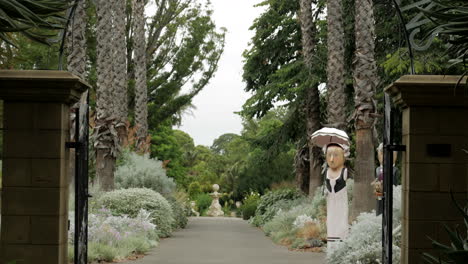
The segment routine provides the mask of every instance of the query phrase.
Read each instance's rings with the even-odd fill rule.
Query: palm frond
[[[63,29],[66,21],[64,12],[70,7],[72,0],[0,0],[0,38],[10,45],[15,45],[7,32],[18,32],[32,40],[41,43],[46,44],[50,43],[49,38],[53,35],[43,32],[49,30],[58,30]]]
[[[426,263],[435,264],[437,263],[442,264],[448,263],[457,264],[462,264],[468,263],[468,238],[463,238],[460,232],[456,228],[453,230],[444,224],[444,227],[447,233],[450,240],[450,245],[445,245],[431,238],[429,238],[432,242],[434,248],[439,254],[438,258],[428,253],[423,253],[422,258]],[[453,203],[457,209],[463,217],[465,224],[465,229],[468,228],[468,211],[460,206],[456,200],[452,192],[450,194]]]
[[[432,10],[428,10],[420,9],[435,25],[427,35],[428,36],[435,34],[438,35],[445,35],[449,37],[449,42],[450,46],[447,52],[456,58],[452,61],[455,63],[461,63],[465,61],[468,54],[468,3],[461,3],[458,1],[448,4],[435,0],[432,2],[436,4],[436,8]]]

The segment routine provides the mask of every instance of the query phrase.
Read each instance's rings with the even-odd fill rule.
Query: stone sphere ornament
[[[219,189],[220,188],[218,184],[213,184],[213,186],[212,187],[215,192],[217,192]]]

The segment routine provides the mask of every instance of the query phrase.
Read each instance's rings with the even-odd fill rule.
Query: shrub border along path
[[[205,264],[209,263],[224,264],[283,264],[287,263],[302,264],[320,264],[325,263],[325,254],[321,253],[301,252],[288,251],[285,247],[275,244],[258,229],[251,226],[245,221],[238,218],[218,218],[201,217],[197,218],[191,218],[186,229],[175,232],[171,238],[163,239],[157,248],[151,251],[149,255],[140,260],[125,262],[125,264],[156,264],[160,263],[169,264]]]

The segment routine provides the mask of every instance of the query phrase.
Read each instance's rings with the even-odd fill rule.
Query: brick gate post
[[[463,151],[468,149],[468,94],[465,87],[466,79],[456,88],[459,76],[437,76],[409,75],[401,78],[392,85],[385,89],[393,98],[394,103],[402,109],[402,129],[403,143],[407,148],[402,160],[402,211],[403,215],[402,238],[402,264],[414,264],[421,263],[421,252],[433,252],[431,242],[426,236],[448,244],[448,237],[446,232],[443,228],[442,223],[446,223],[453,227],[457,223],[463,224],[462,217],[453,204],[450,197],[450,189],[454,192],[455,197],[462,206],[466,205],[468,186],[468,154]]]
[[[69,141],[70,105],[78,101],[81,95],[89,86],[77,77],[67,72],[59,71],[19,71],[1,70],[0,75],[0,99],[4,100],[4,115],[2,200],[1,214],[0,263],[7,263],[13,260],[17,263],[32,264],[67,264],[68,231],[68,192],[69,151],[64,144]]]

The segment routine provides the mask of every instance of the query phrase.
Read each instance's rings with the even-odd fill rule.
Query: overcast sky
[[[196,145],[202,145],[211,146],[213,140],[225,133],[240,133],[242,128],[241,118],[233,112],[241,110],[242,105],[249,96],[243,89],[245,85],[242,81],[242,52],[246,49],[253,33],[247,29],[252,25],[253,20],[260,15],[262,9],[252,7],[261,0],[211,0],[214,11],[213,17],[218,27],[226,27],[228,31],[226,38],[226,44],[224,52],[220,60],[218,70],[215,76],[207,86],[194,98],[193,103],[196,107],[191,114],[184,115],[182,125],[179,129],[190,134],[194,140]]]

